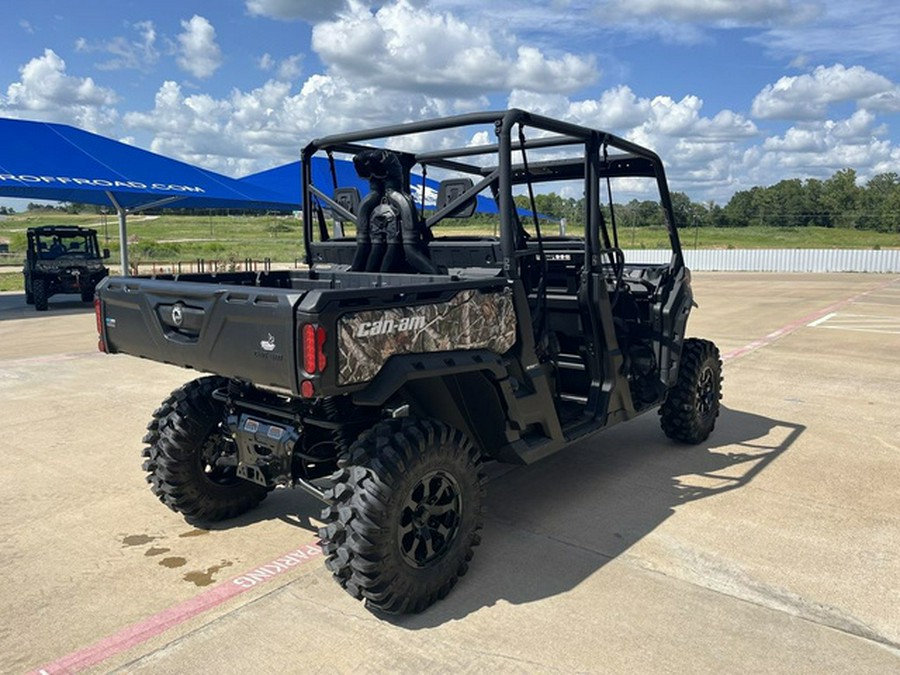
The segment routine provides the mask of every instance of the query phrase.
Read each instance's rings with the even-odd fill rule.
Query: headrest
[[[398,156],[390,151],[381,149],[372,149],[362,151],[354,156],[353,163],[359,178],[369,179],[371,189],[380,191],[387,187],[399,190],[402,184],[403,170]]]

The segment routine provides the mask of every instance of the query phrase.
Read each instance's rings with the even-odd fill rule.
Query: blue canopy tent
[[[242,177],[238,181],[257,186],[279,195],[298,204],[302,204],[301,185],[301,164],[299,160]],[[334,164],[337,183],[343,187],[356,187],[364,196],[369,190],[368,181],[359,178],[351,161],[335,159]],[[313,182],[320,186],[332,186],[333,180],[328,160],[324,158],[313,158]]]
[[[296,210],[299,202],[252,183],[234,179],[66,125],[23,120],[0,118],[0,196],[97,204],[111,204],[118,213],[122,274],[128,275],[126,214],[152,208],[231,208],[253,210]]]
[[[301,188],[301,161],[296,161],[243,177],[240,181],[249,183],[278,194],[285,199],[299,203],[302,201]],[[333,186],[335,180],[339,187],[356,187],[364,197],[369,191],[368,181],[359,178],[351,161],[334,159],[334,177],[329,162],[325,157],[314,157],[312,167],[313,183],[320,187]],[[439,182],[429,178],[425,178],[425,207],[432,208],[436,205]],[[477,211],[481,213],[498,213],[498,207],[492,199],[479,195],[477,199]],[[416,203],[421,203],[422,195],[422,175],[412,174],[410,179],[412,194]]]

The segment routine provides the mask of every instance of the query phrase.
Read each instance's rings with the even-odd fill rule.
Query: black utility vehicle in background
[[[483,461],[529,464],[610,426],[658,409],[664,433],[678,442],[699,443],[711,433],[720,409],[721,363],[714,343],[684,336],[693,301],[662,163],[655,153],[611,134],[517,110],[471,114],[338,135],[312,141],[303,152],[303,217],[307,270],[106,279],[98,289],[97,313],[101,349],[211,372],[175,390],[154,413],[145,438],[144,465],[152,489],[162,502],[192,521],[221,520],[249,511],[277,486],[299,486],[327,502],[319,534],[330,571],[347,592],[386,613],[418,612],[446,595],[467,569],[483,523]],[[620,244],[622,205],[636,199],[667,230],[672,255],[660,265],[627,261]],[[574,197],[568,236],[550,236],[536,211],[534,193],[538,187]],[[326,184],[313,183],[312,157],[352,156],[358,173],[370,183],[369,195],[338,184],[335,170]],[[499,236],[441,235],[442,228],[471,216],[478,205],[495,204]],[[431,209],[418,176],[442,179]],[[325,211],[353,235],[331,237]],[[514,194],[529,198],[530,212],[516,207]]]
[[[78,293],[84,302],[93,302],[95,286],[110,273],[103,261],[109,257],[108,249],[100,252],[96,230],[74,226],[51,225],[27,229],[26,261],[23,268],[26,302],[34,305],[37,311],[48,310],[48,299],[53,295],[61,293]]]

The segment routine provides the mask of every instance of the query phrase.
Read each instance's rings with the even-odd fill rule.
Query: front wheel
[[[32,283],[32,293],[33,303],[37,311],[47,311],[48,307],[48,290],[46,280],[42,279],[34,279]]]
[[[334,503],[322,512],[326,526],[319,530],[327,565],[337,581],[356,599],[364,599],[368,608],[390,614],[416,613],[445,597],[466,572],[480,538],[484,492],[479,452],[462,433],[436,420],[411,418],[380,423],[365,433],[351,447],[349,455],[333,478],[335,486],[327,493]]]
[[[714,429],[720,410],[722,379],[722,365],[718,349],[712,341],[691,338],[684,341],[677,380],[660,409],[661,425],[666,436],[681,443],[696,444],[706,440]]]
[[[192,381],[175,390],[154,413],[143,441],[149,444],[144,450],[144,468],[153,493],[168,507],[183,514],[189,522],[217,521],[237,516],[257,506],[267,495],[267,488],[237,477],[237,450],[234,442],[222,427],[224,405],[212,397],[213,391],[228,384],[226,378],[211,376]]]

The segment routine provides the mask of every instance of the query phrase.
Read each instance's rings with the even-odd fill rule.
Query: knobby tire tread
[[[722,385],[722,364],[718,349],[712,341],[694,338],[684,340],[677,382],[669,391],[665,401],[659,410],[661,426],[666,436],[673,440],[688,444],[697,444],[707,439],[714,429],[719,414]],[[715,388],[712,413],[705,416],[700,413],[697,390],[703,371],[706,367],[712,368]]]
[[[37,279],[32,282],[32,294],[36,311],[48,311],[48,291],[46,279]]]
[[[237,478],[232,485],[212,484],[203,473],[198,454],[209,437],[219,432],[217,428],[222,418],[222,405],[212,398],[212,391],[227,384],[228,379],[212,376],[194,380],[175,390],[154,412],[144,437],[143,464],[151,490],[167,507],[182,514],[189,522],[212,522],[235,517],[257,506],[269,493],[265,487]]]
[[[355,598],[364,600],[369,609],[388,614],[418,613],[445,597],[467,571],[483,525],[484,478],[480,471],[480,453],[461,432],[433,419],[404,418],[380,423],[361,434],[341,461],[326,495],[334,502],[321,513],[325,525],[319,531],[327,567],[341,586]],[[455,477],[467,485],[462,525],[448,552],[432,568],[416,569],[399,560],[393,525],[399,517],[398,504],[411,484],[429,461],[445,461],[450,465],[463,466],[465,475]]]

